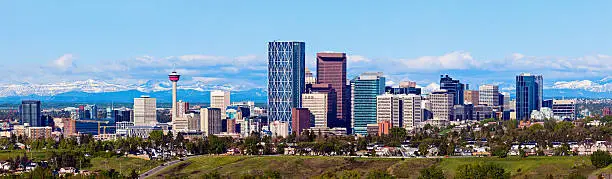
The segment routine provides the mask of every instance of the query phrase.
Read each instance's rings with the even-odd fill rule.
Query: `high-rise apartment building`
[[[305,42],[300,42],[275,41],[268,43],[268,121],[282,121],[290,124],[292,119],[292,108],[297,108],[301,107],[301,94],[303,93],[305,84]],[[290,128],[288,132],[292,132]]]
[[[478,90],[479,98],[479,105],[494,106],[498,106],[499,104],[499,89],[497,85],[492,85],[487,84],[479,86],[479,92]]]
[[[473,104],[474,106],[479,105],[479,91],[473,90],[465,90],[464,93],[464,104]]]
[[[415,129],[420,127],[421,122],[423,122],[422,96],[418,95],[408,94],[410,95],[403,96],[403,122],[404,126],[402,127],[406,128],[408,131],[412,131]]]
[[[134,98],[133,112],[134,118],[134,122],[135,126],[153,126],[157,124],[156,103],[156,98],[151,98],[148,96],[142,96],[139,98]]]
[[[339,125],[333,127],[347,127],[349,124],[349,120],[350,116],[348,111],[349,111],[350,106],[348,105],[350,102],[349,92],[347,86],[347,79],[346,75],[347,63],[347,58],[345,53],[317,53],[317,83],[322,84],[331,84],[331,86],[336,92],[336,117],[339,122]]]
[[[453,100],[456,99],[453,94],[449,93],[445,90],[441,90],[437,91],[434,91],[429,95],[430,101],[432,105],[432,110],[433,116],[432,125],[441,126],[445,126],[449,124],[449,122],[453,120],[452,118],[453,114]]]
[[[377,124],[385,121],[390,123],[392,127],[403,127],[403,102],[402,95],[396,95],[387,93],[387,94],[378,95],[376,98],[376,112]]]
[[[212,108],[216,108],[221,109],[221,118],[224,119],[226,118],[226,109],[230,104],[230,91],[214,90],[210,92],[210,107]]]
[[[207,136],[221,133],[222,129],[221,110],[217,108],[201,108],[200,111],[200,126],[204,136]]]
[[[528,73],[524,73],[516,76],[516,119],[520,120],[529,119],[531,111],[535,110],[539,110],[542,106],[543,88],[543,77],[540,75],[533,75]]]
[[[376,73],[364,73],[357,77],[351,80],[351,126],[353,133],[363,135],[367,135],[367,124],[376,124],[376,97],[379,95],[384,93],[385,85],[385,78],[381,72]]]
[[[44,125],[44,122],[42,121],[41,108],[41,102],[36,100],[23,100],[20,107],[21,124],[24,125],[22,124],[28,123],[30,127],[31,126],[36,127],[40,127]]]
[[[440,82],[440,89],[445,90],[446,90],[448,94],[452,94],[453,96],[453,105],[461,104],[462,106],[464,103],[464,93],[465,85],[461,83],[460,82],[459,80],[455,80],[447,75],[441,75]]]

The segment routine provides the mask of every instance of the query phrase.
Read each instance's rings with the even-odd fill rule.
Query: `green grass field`
[[[100,157],[91,159],[92,167],[85,168],[85,170],[95,171],[96,170],[108,170],[113,169],[120,172],[124,175],[129,175],[133,169],[140,174],[160,165],[163,162],[152,160],[147,160],[136,158],[123,157],[99,158]]]
[[[417,178],[421,169],[434,165],[442,169],[445,175],[451,179],[455,175],[455,170],[462,164],[493,163],[501,166],[511,173],[513,178],[544,178],[551,175],[555,178],[563,178],[574,172],[586,176],[604,172],[612,172],[611,167],[598,170],[591,165],[589,157],[536,157],[520,158],[516,157],[502,158],[489,157],[479,158],[410,159],[368,158],[360,158],[350,159],[342,157],[315,157],[293,156],[203,156],[187,160],[169,167],[151,176],[156,178],[163,177],[185,177],[196,178],[202,175],[216,171],[223,176],[238,177],[249,175],[255,175],[270,171],[275,171],[288,178],[310,178],[330,174],[342,175],[345,171],[357,172],[364,176],[369,172],[375,170],[384,170],[399,178]]]

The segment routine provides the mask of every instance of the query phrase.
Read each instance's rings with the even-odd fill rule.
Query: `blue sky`
[[[496,83],[511,89],[515,74],[527,72],[544,74],[546,84],[552,88],[559,85],[602,88],[611,90],[612,52],[612,1],[383,1],[180,1],[164,2],[142,1],[111,1],[98,2],[80,1],[0,1],[0,62],[9,69],[3,71],[5,78],[0,83],[52,83],[62,81],[93,79],[122,83],[140,83],[147,80],[164,80],[173,63],[186,80],[223,84],[227,83],[244,87],[265,87],[266,42],[274,40],[305,40],[307,47],[307,64],[314,69],[314,53],[322,51],[346,52],[349,56],[349,78],[364,71],[384,71],[391,81],[412,80],[423,86],[436,82],[440,74],[447,73],[475,86],[484,83]]]

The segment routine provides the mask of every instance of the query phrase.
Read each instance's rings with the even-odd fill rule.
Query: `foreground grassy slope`
[[[108,170],[113,169],[120,172],[124,175],[129,175],[133,168],[138,174],[143,173],[155,167],[159,166],[163,162],[152,160],[147,160],[136,158],[123,157],[119,157],[103,158],[99,157],[91,159],[92,167],[86,168],[85,170],[95,171],[98,170]]]
[[[489,163],[497,164],[505,168],[515,178],[544,178],[550,175],[556,178],[562,178],[573,172],[586,176],[603,172],[609,172],[609,169],[596,169],[592,166],[588,157],[541,157],[517,158],[513,157],[501,159],[492,157],[484,158],[456,158],[434,159],[404,159],[372,158],[356,158],[352,159],[340,157],[312,157],[290,156],[203,156],[190,159],[171,166],[152,176],[156,177],[185,177],[196,178],[202,175],[215,171],[224,176],[240,177],[241,176],[261,174],[270,171],[275,171],[286,177],[297,178],[308,178],[331,174],[340,175],[345,171],[357,172],[364,176],[369,172],[375,170],[384,170],[399,178],[417,178],[421,169],[434,165],[442,169],[447,177],[452,178],[455,174],[457,167],[464,164]]]

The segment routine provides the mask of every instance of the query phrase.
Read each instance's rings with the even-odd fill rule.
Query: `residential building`
[[[516,79],[516,119],[521,120],[528,119],[530,116],[530,112],[534,110],[538,110],[542,107],[543,87],[543,79],[541,75],[534,75],[527,73],[523,73],[515,77]]]
[[[576,100],[553,100],[553,104],[552,107],[554,118],[558,120],[576,120],[576,112],[577,114],[576,107]]]
[[[382,123],[380,122],[387,121],[393,127],[403,127],[403,100],[401,95],[397,95],[391,94],[385,93],[387,94],[378,95],[376,99],[376,113],[377,123]]]
[[[347,58],[345,53],[317,53],[317,77],[316,79],[318,84],[330,84],[332,89],[334,89],[336,94],[335,110],[335,117],[338,121],[338,124],[333,127],[347,127],[350,123],[348,119],[350,118],[349,112],[350,108],[349,104],[350,102],[349,90],[347,87],[347,79],[346,75],[347,63]]]
[[[385,83],[385,78],[381,72],[377,73],[364,73],[352,80],[351,81],[351,127],[351,131],[355,134],[363,135],[367,135],[367,124],[376,124],[376,97],[379,95],[384,93]]]
[[[217,108],[201,108],[200,111],[200,126],[204,136],[207,136],[221,133],[222,129],[221,109]]]
[[[494,106],[498,106],[499,104],[499,90],[497,85],[492,85],[487,84],[479,86],[479,91],[478,93],[479,97],[479,101],[478,105]]]
[[[42,121],[41,108],[41,102],[36,100],[23,100],[20,107],[21,122],[19,123],[23,125],[27,123],[30,126],[35,127],[39,127],[44,125],[44,122]]]
[[[475,105],[473,106],[479,105],[479,100],[480,96],[479,95],[479,91],[475,90],[465,90],[464,93],[464,104],[470,104]]]
[[[51,138],[52,136],[52,127],[48,126],[44,126],[46,127],[27,127],[26,130],[26,135],[31,139],[40,139]]]
[[[311,112],[306,108],[293,108],[292,115],[292,126],[293,132],[296,136],[300,136],[304,130],[305,130],[311,127]]]
[[[213,108],[217,108],[221,110],[221,118],[223,119],[227,118],[226,113],[226,109],[230,104],[230,91],[214,90],[210,92],[210,107]]]
[[[305,84],[305,42],[299,42],[275,41],[268,43],[268,121],[279,121],[288,123],[291,123],[292,113],[292,108],[301,108],[301,94],[303,93]],[[288,131],[291,131],[290,126]]]
[[[147,96],[142,96],[139,98],[134,98],[133,113],[134,111],[134,124],[137,126],[153,126],[157,124],[156,102],[156,98],[151,98]]]
[[[429,95],[432,106],[433,120],[431,121],[431,125],[444,126],[448,125],[450,121],[453,121],[452,116],[453,118],[453,100],[456,99],[452,93],[448,93],[448,91],[444,90],[437,90],[439,91],[434,91]]]
[[[461,81],[457,80],[456,80],[452,78],[447,75],[441,75],[440,82],[440,89],[448,91],[445,93],[452,94],[453,96],[453,105],[462,104],[460,105],[464,104],[464,93],[465,85],[459,82]]]

